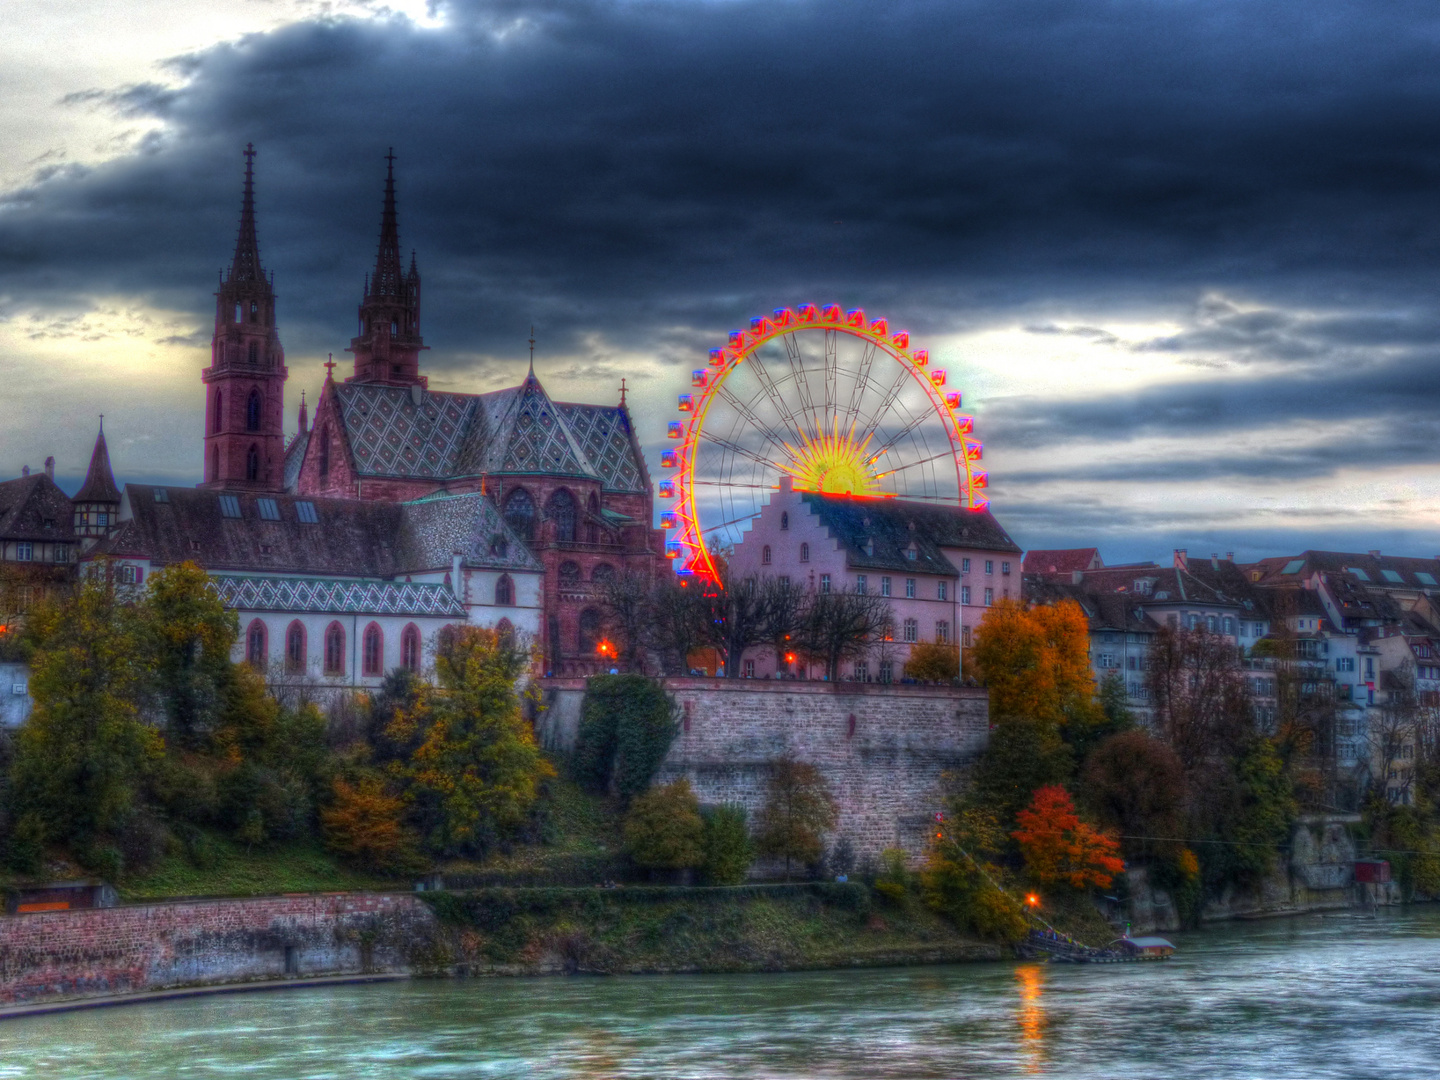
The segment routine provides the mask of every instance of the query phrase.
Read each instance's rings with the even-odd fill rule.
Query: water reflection
[[[1045,1063],[1044,1023],[1045,1015],[1041,999],[1045,976],[1043,966],[1038,963],[1023,963],[1016,967],[1015,976],[1018,986],[1020,1001],[1018,1020],[1022,1049],[1029,1073],[1042,1073]]]

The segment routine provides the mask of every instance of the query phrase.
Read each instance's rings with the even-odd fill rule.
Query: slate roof
[[[1082,586],[1026,573],[1023,580],[1024,597],[1032,603],[1054,604],[1066,599],[1076,602],[1085,614],[1091,631],[1110,630],[1134,633],[1155,634],[1160,628],[1159,624],[1144,611],[1140,603],[1146,597],[1119,593],[1097,593],[1088,591]]]
[[[74,509],[70,500],[44,472],[0,483],[0,539],[15,540],[72,542],[77,538],[74,529]]]
[[[108,449],[102,429],[98,434],[84,483],[74,498],[74,502],[101,502],[118,503],[121,496],[113,478],[113,474],[108,454]]]
[[[643,493],[647,488],[644,469],[625,412],[617,407],[553,402],[532,372],[520,386],[479,395],[428,391],[421,388],[355,383],[335,384],[334,390],[351,451],[361,476],[441,480],[483,475],[555,475],[599,480],[605,490]],[[287,450],[286,485],[293,484],[291,459]]]
[[[1067,574],[1077,571],[1085,571],[1102,567],[1103,563],[1096,547],[1075,549],[1033,550],[1025,554],[1022,566],[1022,573],[1056,573]]]
[[[1297,555],[1262,559],[1249,568],[1260,573],[1260,583],[1268,585],[1294,584],[1316,573],[1337,574],[1360,569],[1368,580],[1361,580],[1361,584],[1377,589],[1410,591],[1435,589],[1440,583],[1440,559],[1432,559],[1326,551],[1308,550]],[[1284,570],[1295,561],[1301,564],[1294,572],[1285,575]],[[1427,574],[1432,581],[1427,581],[1418,574]],[[1387,578],[1386,571],[1394,576]]]
[[[959,571],[942,552],[941,547],[970,548],[1019,554],[1020,550],[987,509],[979,511],[891,499],[874,499],[806,492],[800,497],[847,553],[847,565],[856,568],[956,576]],[[916,559],[907,559],[906,552],[912,542],[916,545]]]
[[[230,608],[277,612],[447,617],[462,617],[466,611],[451,589],[441,584],[284,578],[280,577],[215,575],[212,580],[223,602]]]
[[[94,554],[137,557],[168,564],[191,560],[213,572],[238,571],[381,578],[449,567],[456,549],[468,567],[539,570],[539,563],[503,520],[487,497],[478,493],[405,503],[387,502],[127,485],[117,531],[94,549]],[[236,499],[241,517],[225,517],[221,497]],[[281,520],[267,520],[261,516],[261,500],[272,501]],[[300,504],[312,505],[317,522],[309,524],[300,517]]]

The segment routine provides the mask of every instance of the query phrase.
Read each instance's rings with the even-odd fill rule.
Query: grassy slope
[[[339,863],[317,843],[248,849],[217,834],[212,839],[216,850],[213,865],[201,869],[183,854],[169,855],[147,873],[119,882],[121,897],[128,902],[179,897],[266,895],[302,892],[405,887],[409,882],[399,883],[354,871]]]

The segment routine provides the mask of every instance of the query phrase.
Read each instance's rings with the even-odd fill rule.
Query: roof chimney
[[[28,477],[30,474],[30,468],[27,463],[26,465],[22,466],[22,477]]]
[[[1219,558],[1218,553],[1212,553],[1210,558],[1212,566],[1212,570],[1218,571]]]
[[[1230,562],[1234,562],[1234,552],[1230,551],[1225,553],[1225,561]]]
[[[1370,557],[1374,558],[1378,558],[1382,555],[1380,550],[1370,550],[1368,553]]]
[[[53,482],[55,470],[55,460],[53,456],[49,456],[45,459],[44,466],[45,473]]]
[[[1187,549],[1182,548],[1180,549],[1174,549],[1173,566],[1176,568],[1188,568]]]

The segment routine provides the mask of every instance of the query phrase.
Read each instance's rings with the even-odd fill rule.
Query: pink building
[[[862,681],[899,681],[913,642],[968,643],[986,608],[1003,598],[1021,597],[1020,549],[987,510],[977,511],[899,500],[793,491],[789,476],[783,476],[780,489],[753,520],[730,560],[733,575],[781,576],[815,591],[856,591],[889,597],[894,615],[894,640],[877,645],[872,656],[856,661],[846,676]],[[758,648],[744,658],[742,676],[764,678],[787,672],[785,657]],[[820,672],[800,671],[788,664],[788,672],[808,678]]]

